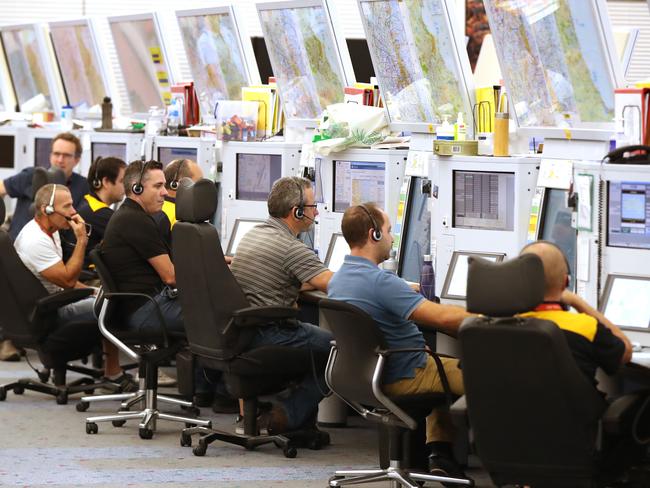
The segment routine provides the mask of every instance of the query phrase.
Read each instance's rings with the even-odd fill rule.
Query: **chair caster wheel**
[[[97,434],[98,432],[98,426],[96,423],[92,422],[88,422],[87,424],[86,422],[86,433],[89,434]]]
[[[180,441],[180,445],[183,447],[191,447],[192,443],[192,439],[191,435],[182,432],[181,434]]]
[[[7,392],[6,392],[5,388],[1,387],[0,388],[0,401],[5,401],[7,396]]]
[[[122,427],[126,422],[126,420],[113,420],[112,423],[113,426],[116,427]]]
[[[313,450],[320,450],[323,446],[321,439],[317,438],[309,441],[308,445],[308,449]]]
[[[283,449],[283,453],[286,458],[295,458],[297,455],[297,449],[294,447],[288,446]]]
[[[139,431],[139,437],[142,439],[152,439],[153,437],[153,430],[148,428],[140,428]]]
[[[13,389],[14,393],[17,395],[21,395],[23,394],[25,390],[23,386],[21,385],[16,385]]]
[[[335,486],[339,486],[337,485],[333,485],[330,483],[337,481],[339,481],[345,479],[345,477],[344,476],[340,476],[334,475],[328,479],[328,487]]]
[[[68,400],[68,393],[65,391],[61,391],[57,394],[56,399],[56,403],[59,405],[63,405],[67,404]]]
[[[50,371],[48,370],[44,370],[46,371],[37,371],[37,376],[38,374],[39,379],[42,383],[46,383],[49,381],[50,375]]]
[[[205,441],[204,440],[200,440],[197,446],[194,447],[192,451],[195,456],[204,456],[207,450],[207,445]]]
[[[90,403],[85,401],[79,401],[76,405],[75,407],[78,412],[85,412],[89,407]]]

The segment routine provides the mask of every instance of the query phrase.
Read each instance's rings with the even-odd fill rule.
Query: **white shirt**
[[[54,233],[52,237],[45,233],[34,219],[33,219],[25,225],[14,242],[14,246],[20,258],[25,265],[41,282],[49,293],[61,292],[62,288],[42,277],[40,273],[45,270],[53,266],[62,260],[62,250],[60,237],[58,231]]]

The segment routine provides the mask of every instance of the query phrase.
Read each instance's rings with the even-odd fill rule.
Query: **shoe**
[[[276,435],[284,433],[288,431],[288,419],[285,410],[281,407],[276,405],[271,410],[263,412],[258,416],[257,420],[258,430],[261,435]]]
[[[438,454],[430,454],[428,462],[430,475],[470,480],[473,484],[473,480],[469,479],[455,460],[446,456]],[[456,487],[456,483],[448,483],[442,482],[441,484],[446,487]]]
[[[138,383],[133,376],[127,373],[123,373],[116,378],[108,378],[106,377],[102,378],[103,381],[110,382],[118,385],[118,393],[131,393],[136,392],[140,389]]]
[[[239,404],[239,400],[219,394],[215,394],[212,404],[212,408],[213,412],[217,413],[228,414],[238,414],[240,411]]]
[[[165,387],[173,387],[177,385],[177,380],[169,375],[163,371],[159,369],[158,371],[157,384],[158,386]]]
[[[0,342],[0,360],[3,361],[15,362],[20,361],[21,356],[20,352],[13,344],[10,340],[4,340]]]

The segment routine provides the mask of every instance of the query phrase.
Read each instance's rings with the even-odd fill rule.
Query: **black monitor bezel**
[[[444,299],[457,300],[466,300],[466,295],[453,295],[449,293],[449,288],[456,266],[459,256],[466,256],[471,257],[471,256],[484,258],[493,257],[497,257],[496,262],[502,262],[507,255],[504,253],[477,251],[453,251],[452,257],[447,271],[440,296]]]
[[[7,149],[11,146],[11,150],[10,154],[4,153],[2,154],[2,158],[0,158],[0,169],[12,169],[16,166],[15,162],[16,148],[16,136],[13,134],[0,134],[0,138],[11,138],[11,143],[7,143]]]
[[[405,246],[405,236],[412,209],[411,201],[415,184],[416,184],[417,178],[412,176],[408,176],[406,195],[404,203],[404,209],[400,229],[400,240],[397,252],[397,260],[398,262],[397,273],[401,278],[403,271],[403,262],[402,257]]]

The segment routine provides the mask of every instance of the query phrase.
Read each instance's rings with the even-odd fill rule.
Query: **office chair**
[[[99,309],[98,318],[99,328],[104,337],[115,345],[130,358],[138,362],[140,382],[139,391],[135,393],[108,395],[97,397],[84,397],[77,407],[77,411],[84,411],[91,402],[107,400],[122,400],[121,410],[117,414],[90,417],[86,418],[86,433],[95,435],[98,431],[97,423],[110,421],[116,427],[122,426],[127,420],[140,419],[138,434],[143,439],[151,439],[155,431],[157,419],[209,427],[212,422],[192,417],[169,414],[158,410],[157,401],[161,401],[184,408],[197,415],[200,413],[192,403],[184,400],[157,394],[158,365],[174,356],[185,344],[184,336],[168,333],[165,326],[165,321],[157,305],[155,316],[150,318],[161,325],[159,333],[154,326],[152,332],[133,331],[122,328],[119,311],[119,298],[139,296],[154,302],[153,298],[143,294],[120,292],[102,258],[100,249],[96,248],[89,254],[99,276],[102,286],[96,305]],[[143,402],[143,410],[132,412],[130,408]]]
[[[69,395],[81,392],[91,393],[98,387],[116,389],[117,385],[106,382],[94,382],[103,375],[101,371],[70,364],[67,362],[84,358],[100,348],[100,335],[95,322],[70,322],[57,326],[56,309],[92,295],[92,289],[71,289],[49,294],[42,284],[23,263],[15,250],[10,237],[4,230],[0,232],[0,325],[4,338],[12,341],[16,347],[35,350],[45,369],[36,371],[40,380],[24,379],[0,386],[0,400],[5,400],[8,391],[12,390],[16,394],[21,394],[26,390],[36,391],[54,396],[58,404],[66,404]],[[65,383],[67,370],[87,375],[69,383]],[[49,383],[50,376],[54,383]]]
[[[622,397],[608,407],[603,397],[576,364],[563,332],[552,322],[535,318],[522,318],[515,314],[532,310],[544,300],[544,276],[542,263],[537,255],[527,254],[502,263],[494,263],[470,256],[467,292],[467,307],[469,311],[483,315],[465,320],[459,331],[462,369],[466,394],[451,410],[457,417],[467,413],[477,453],[495,485],[570,486],[593,486],[599,474],[599,426],[606,432],[617,432],[631,398]]]
[[[52,167],[47,170],[41,167],[35,167],[32,178],[32,189],[34,197],[39,189],[47,184],[66,185],[66,180],[65,173],[59,168]]]
[[[377,469],[336,471],[328,485],[333,487],[387,480],[404,487],[417,487],[420,482],[434,481],[463,486],[474,486],[471,480],[430,475],[413,471],[404,466],[404,447],[402,440],[406,433],[417,428],[418,422],[410,413],[417,412],[424,417],[435,407],[442,407],[451,403],[451,395],[447,386],[444,393],[435,393],[394,397],[387,396],[382,390],[382,374],[385,363],[389,356],[405,352],[412,352],[416,349],[388,349],[383,335],[374,320],[364,311],[350,304],[324,298],[320,303],[320,323],[333,332],[335,343],[331,351],[326,371],[326,380],[332,391],[363,417],[389,429],[389,466]],[[441,376],[446,384],[446,376],[439,358],[433,354]],[[422,440],[421,449],[426,449]]]
[[[258,435],[257,417],[258,413],[258,395],[278,393],[291,381],[313,373],[313,364],[324,366],[327,357],[311,356],[309,351],[286,346],[265,346],[252,349],[246,348],[256,328],[276,322],[294,319],[298,310],[288,307],[251,307],[225,261],[217,229],[208,222],[214,214],[217,203],[215,184],[206,178],[193,184],[190,179],[183,179],[177,193],[176,208],[177,221],[172,232],[172,240],[177,282],[189,347],[202,367],[221,371],[223,380],[232,397],[243,399],[244,419],[244,435],[202,428],[185,429],[181,437],[181,445],[190,446],[193,434],[202,434],[193,451],[195,455],[205,455],[208,444],[218,440],[252,449],[260,445],[271,443],[282,449],[286,457],[295,457],[297,446],[306,445],[315,450],[329,443],[329,436],[313,427],[280,435]]]

